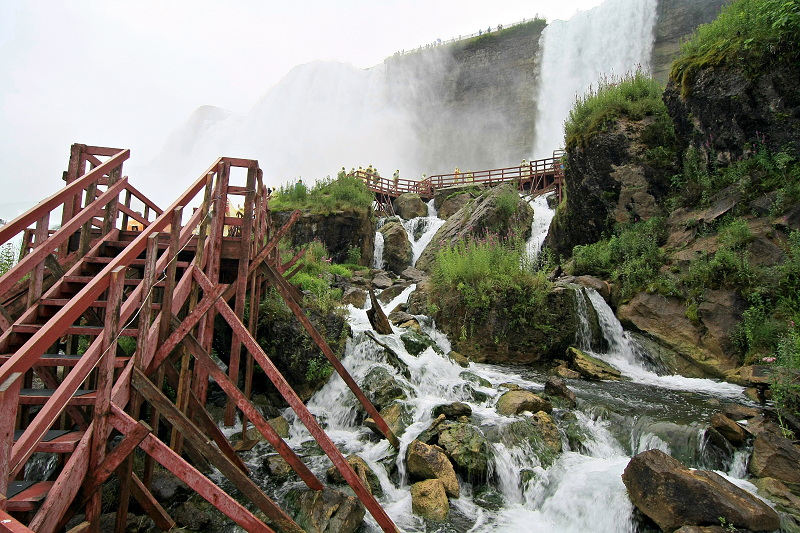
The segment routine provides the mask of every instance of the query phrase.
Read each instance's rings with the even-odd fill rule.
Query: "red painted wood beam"
[[[272,529],[265,525],[249,511],[212,482],[174,452],[165,444],[150,434],[138,445],[142,449],[220,511],[242,527],[249,533],[275,533]],[[113,426],[122,433],[129,433],[137,423],[112,402],[112,416],[110,420]]]
[[[13,517],[0,509],[0,533],[35,533],[19,522]]]

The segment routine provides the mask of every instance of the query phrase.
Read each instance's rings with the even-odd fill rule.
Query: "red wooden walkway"
[[[271,532],[269,527],[200,471],[212,464],[259,510],[286,532],[302,529],[249,478],[247,468],[204,408],[209,375],[228,395],[225,423],[232,425],[236,407],[252,423],[292,467],[309,488],[320,491],[324,485],[274,431],[250,400],[253,366],[258,363],[384,531],[396,531],[396,527],[255,340],[259,296],[269,284],[277,290],[392,444],[398,441],[304,314],[297,289],[287,281],[297,257],[283,263],[275,246],[299,215],[297,211],[283,228],[271,228],[261,170],[255,160],[220,158],[163,212],[133,187],[121,171],[130,151],[73,144],[64,188],[0,229],[0,246],[21,234],[24,240],[22,259],[0,279],[0,531],[49,533],[62,530],[73,514],[84,512],[87,520],[74,531],[99,531],[102,484],[112,475],[119,477],[122,492],[115,531],[124,533],[129,499],[133,497],[163,531],[174,527],[174,521],[150,492],[154,462],[158,462],[247,531]],[[37,483],[12,496],[16,483],[34,452],[62,453],[56,480]],[[210,356],[215,315],[220,315],[233,330],[228,373],[222,372]],[[242,198],[244,217],[228,217],[224,208],[232,195]],[[133,451],[138,448],[148,455],[141,478],[133,471]],[[135,336],[137,348],[130,357],[116,345],[120,336]],[[232,167],[246,168],[246,183],[235,185],[229,182]],[[161,440],[153,429],[166,422],[172,429],[169,439]],[[165,383],[178,393],[174,403],[161,391]],[[244,391],[236,386],[241,366],[246,367]],[[247,324],[242,323],[247,300],[252,311]],[[201,206],[190,214],[182,211],[193,202]],[[79,351],[79,340],[88,340],[88,348]],[[34,388],[35,375],[45,388]],[[61,210],[60,222],[51,216]]]
[[[415,193],[428,200],[434,197],[436,191],[445,188],[474,185],[480,187],[490,187],[509,182],[514,183],[520,192],[533,197],[553,191],[557,192],[560,204],[564,179],[562,162],[563,152],[557,150],[551,158],[531,161],[524,165],[472,172],[468,171],[450,174],[434,175],[419,181],[400,178],[396,181],[392,178],[376,175],[363,170],[356,171],[355,175],[365,181],[369,189],[374,192],[379,211],[391,212],[391,201],[404,193]]]

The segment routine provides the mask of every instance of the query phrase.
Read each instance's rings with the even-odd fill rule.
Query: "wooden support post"
[[[0,510],[4,511],[6,507],[5,497],[7,493],[9,474],[9,466],[14,437],[16,415],[22,380],[22,373],[18,372],[12,374],[4,383],[0,384],[0,493],[3,497],[0,501]]]
[[[0,510],[0,533],[34,533],[29,529],[14,518],[1,509]]]
[[[28,299],[28,308],[32,307],[42,295],[44,271],[44,262],[40,261],[33,269],[29,278]],[[48,237],[49,211],[37,222],[35,233],[35,238],[34,247],[40,246]]]
[[[115,228],[119,209],[118,208],[118,195],[106,204],[102,230],[102,235],[108,234],[111,230]],[[110,170],[108,182],[108,188],[110,188],[119,181],[121,175],[122,165]]]
[[[239,470],[230,460],[208,441],[199,429],[185,417],[141,371],[134,369],[132,376],[132,385],[153,405],[163,412],[165,417],[175,426],[179,428],[186,438],[218,468],[222,474],[238,488],[240,492],[244,495],[280,527],[281,531],[293,531],[299,533],[304,531],[270,499],[260,489],[253,481]]]
[[[66,179],[66,184],[68,185],[83,175],[85,166],[80,169],[81,155],[83,146],[79,144],[73,144],[71,147],[69,164]],[[80,195],[76,194],[64,202],[61,225],[62,227],[75,216],[80,208]],[[63,245],[59,247],[58,253],[58,257],[62,259],[68,256],[70,240],[73,238],[70,236]]]
[[[107,441],[110,435],[110,426],[107,421],[111,399],[111,394],[113,383],[114,361],[116,355],[117,341],[117,334],[119,330],[119,319],[124,287],[125,275],[125,267],[117,267],[110,274],[102,352],[97,368],[97,389],[92,424],[93,428],[89,462],[89,471],[94,473],[105,458]],[[86,514],[87,519],[91,524],[91,533],[99,533],[99,520],[101,509],[101,492],[87,493],[88,499]]]
[[[136,500],[145,511],[153,520],[157,527],[163,531],[169,531],[175,527],[175,522],[147,488],[143,484],[136,474],[131,474],[132,481],[130,490]]]
[[[253,212],[255,200],[255,192],[257,169],[254,165],[248,169],[247,177],[243,224],[241,230],[241,239],[238,263],[238,268],[236,296],[234,309],[239,319],[243,319],[245,306],[246,292],[249,277],[248,273],[249,260],[251,253],[251,241],[253,225]],[[236,333],[232,334],[229,369],[229,376],[234,383],[238,383],[241,351],[241,342]],[[232,426],[235,421],[235,404],[229,397],[226,407],[224,422],[226,426]]]
[[[260,285],[258,282],[259,275],[254,273],[251,277],[250,288],[250,298],[249,307],[250,311],[248,329],[253,336],[256,337],[256,332],[258,309],[258,305],[260,301]],[[252,393],[252,382],[254,366],[252,354],[245,352],[246,360],[244,396],[249,401]],[[243,412],[242,425],[242,442],[246,441],[247,426],[248,420],[246,414]]]
[[[127,457],[131,454],[147,435],[151,433],[151,429],[144,421],[139,421],[132,431],[126,435],[112,451],[105,456],[102,462],[89,471],[84,482],[83,489],[84,498],[86,499],[88,495],[93,495],[100,489],[102,485]]]
[[[78,257],[84,257],[89,250],[91,244],[92,224],[92,219],[88,219],[84,224],[81,229],[78,253]],[[86,191],[86,197],[84,203],[84,209],[93,203],[96,197],[97,185],[96,181],[89,185]]]
[[[141,286],[141,309],[138,320],[138,327],[137,346],[134,353],[132,366],[143,369],[143,358],[148,346],[148,332],[150,324],[152,311],[152,290],[155,280],[155,272],[158,253],[158,232],[148,236],[147,243],[145,264]],[[127,515],[132,481],[133,455],[129,455],[125,464],[121,467],[120,490],[120,505],[117,510],[115,529],[115,533],[124,533],[127,525]],[[134,420],[139,420],[141,404],[141,399],[136,391],[132,391],[128,406],[128,412]]]
[[[127,212],[123,212],[121,223],[121,231],[127,231],[128,227],[128,218],[129,216]],[[130,208],[131,200],[131,194],[130,190],[126,190],[125,195],[124,205],[126,208]]]

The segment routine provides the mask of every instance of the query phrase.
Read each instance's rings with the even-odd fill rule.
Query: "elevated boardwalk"
[[[506,183],[514,183],[520,192],[533,197],[553,191],[557,191],[559,203],[561,200],[564,176],[562,160],[563,152],[557,150],[551,158],[531,161],[524,165],[472,172],[471,171],[448,174],[434,175],[419,181],[400,178],[396,180],[382,176],[378,176],[363,170],[356,171],[355,175],[364,181],[375,195],[376,211],[388,214],[393,214],[392,201],[403,193],[416,193],[428,201],[433,198],[437,190],[456,186],[473,185],[480,187],[490,187]]]
[[[124,533],[131,496],[164,532],[176,526],[174,521],[150,491],[156,461],[248,532],[273,532],[255,513],[260,511],[283,532],[303,530],[253,482],[244,462],[205,408],[209,377],[228,395],[224,424],[232,425],[239,408],[245,429],[250,421],[311,490],[324,490],[323,484],[266,421],[250,400],[254,366],[259,365],[384,531],[395,532],[397,528],[254,338],[260,297],[269,285],[275,288],[393,446],[399,442],[300,308],[301,293],[289,282],[304,251],[284,262],[276,246],[300,215],[297,211],[283,228],[271,228],[266,190],[257,161],[220,157],[168,207],[162,210],[138,191],[121,172],[130,151],[73,144],[64,187],[0,229],[0,246],[21,235],[24,242],[20,261],[0,279],[0,531],[51,533],[62,530],[75,513],[85,513],[86,521],[71,531],[99,531],[102,484],[112,476],[119,478],[121,490],[115,532]],[[228,372],[223,372],[210,355],[217,314],[233,329]],[[21,478],[34,452],[59,454],[59,466],[52,479],[27,482]],[[212,465],[237,489],[237,500],[203,474]],[[243,217],[226,216],[228,198],[237,196],[243,204]],[[129,355],[117,345],[121,336],[136,338],[136,351]],[[231,168],[246,169],[246,183],[231,184]],[[133,468],[133,452],[138,449],[147,454],[143,470]],[[164,393],[165,384],[178,393],[174,401]],[[245,370],[244,390],[237,387],[241,368]],[[184,206],[200,203],[198,210],[184,214]],[[243,322],[246,301],[251,310],[247,324]],[[250,508],[237,501],[249,499]]]

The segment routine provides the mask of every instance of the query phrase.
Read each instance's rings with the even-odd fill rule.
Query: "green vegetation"
[[[700,26],[690,40],[682,43],[680,57],[673,63],[670,78],[680,86],[684,97],[689,96],[689,87],[698,73],[705,68],[724,65],[733,62],[741,66],[747,76],[754,78],[779,64],[796,65],[800,59],[800,4],[793,0],[737,0],[724,8],[713,22]]]
[[[627,73],[622,77],[600,78],[596,89],[590,87],[589,92],[583,96],[578,97],[565,123],[565,142],[567,151],[579,146],[584,146],[595,134],[605,131],[614,124],[619,117],[625,116],[633,120],[640,120],[646,116],[656,116],[661,127],[666,129],[665,134],[655,131],[650,135],[658,138],[670,135],[672,126],[662,99],[663,90],[659,83],[639,69],[632,73]]]
[[[352,277],[352,270],[346,266],[334,263],[324,245],[319,241],[315,240],[307,245],[307,250],[302,259],[303,268],[292,278],[291,282],[300,286],[303,291],[309,291],[314,294],[314,298],[307,298],[306,304],[319,309],[326,313],[339,310],[342,293],[341,289],[331,287],[336,275],[343,276],[348,278]]]
[[[482,30],[482,34],[471,38],[458,41],[448,45],[452,54],[457,54],[465,52],[470,52],[503,40],[509,38],[513,38],[525,34],[539,35],[547,25],[546,19],[542,18],[534,18],[534,19],[511,27],[500,30],[493,29],[492,31],[487,33],[485,29]]]
[[[429,308],[434,311],[441,309],[462,309],[466,312],[462,330],[462,340],[468,337],[475,322],[483,319],[499,299],[504,299],[512,305],[505,310],[511,320],[512,326],[522,326],[541,310],[551,285],[546,278],[545,272],[550,268],[551,264],[532,264],[528,259],[524,241],[520,238],[500,236],[491,232],[482,237],[474,237],[451,246],[442,246],[438,252],[432,274],[434,291],[443,301],[430,303]]]
[[[13,267],[16,263],[19,256],[19,251],[20,246],[10,242],[0,246],[0,276],[4,274]]]
[[[614,235],[608,239],[584,246],[576,246],[573,251],[574,264],[573,271],[575,275],[590,274],[614,280],[620,284],[623,297],[628,298],[642,290],[662,292],[671,292],[671,281],[658,273],[665,260],[664,254],[660,247],[665,240],[664,220],[654,217],[647,221],[618,225]]]
[[[337,210],[354,209],[370,210],[374,197],[362,180],[354,176],[349,176],[341,174],[335,179],[328,178],[316,182],[313,187],[309,188],[303,183],[289,184],[283,186],[274,193],[270,201],[270,209],[277,211],[288,211],[296,209],[307,209],[313,212],[326,214]]]

